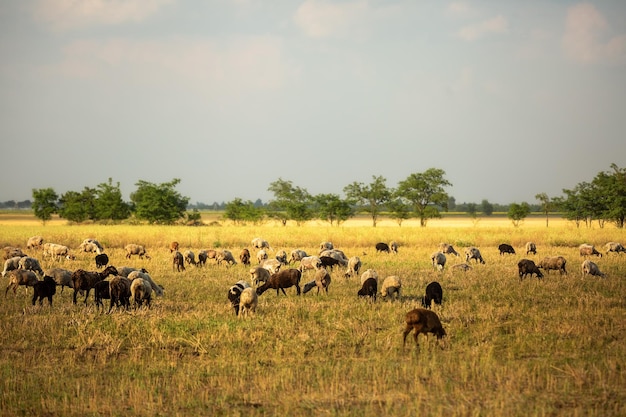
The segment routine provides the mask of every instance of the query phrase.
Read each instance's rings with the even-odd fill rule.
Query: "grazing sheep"
[[[92,272],[79,269],[73,272],[72,277],[74,293],[73,294],[73,303],[76,304],[78,292],[83,289],[86,293],[84,302],[86,306],[90,290],[94,287],[96,283],[105,279],[110,275],[118,275],[118,271],[114,266],[110,265],[101,272]]]
[[[537,267],[545,270],[546,271],[554,270],[558,270],[561,275],[567,275],[566,266],[566,259],[561,256],[556,256],[554,257],[546,257],[537,264]]]
[[[390,251],[396,254],[398,253],[398,246],[397,242],[393,241],[389,243]]]
[[[79,250],[83,252],[94,252],[98,254],[103,253],[104,251],[103,247],[97,240],[88,238],[83,241],[79,246]]]
[[[244,288],[240,295],[239,302],[239,308],[238,317],[249,316],[250,312],[255,313],[258,302],[258,296],[254,289],[250,288]]]
[[[19,269],[19,262],[21,258],[22,257],[16,256],[5,260],[3,272],[1,273],[2,277],[6,276],[7,272],[14,270]]]
[[[59,260],[62,258],[71,259],[76,259],[71,253],[70,247],[63,245],[48,242],[43,245],[42,258],[49,257]]]
[[[405,317],[406,323],[406,327],[403,333],[403,349],[406,343],[406,337],[413,329],[415,331],[413,336],[417,347],[419,347],[418,341],[418,337],[420,333],[427,335],[427,333],[431,333],[435,335],[439,341],[441,339],[447,334],[444,330],[439,318],[433,311],[421,308],[417,308],[408,312]]]
[[[278,251],[275,257],[280,263],[284,265],[288,265],[287,254],[284,250],[279,250],[281,251]]]
[[[108,255],[104,253],[100,254],[95,255],[95,261],[96,267],[97,269],[106,267],[108,265],[109,261]]]
[[[383,242],[377,242],[375,246],[377,254],[379,252],[383,252],[390,253],[390,249],[388,244]]]
[[[437,270],[441,271],[444,269],[446,261],[447,260],[445,255],[441,252],[434,252],[431,256],[431,260],[433,267]]]
[[[303,289],[303,293],[309,292],[312,288],[317,287],[317,294],[319,295],[320,290],[324,290],[328,295],[328,288],[331,282],[331,276],[325,269],[321,269],[316,272],[314,280],[309,282],[305,284]]]
[[[185,271],[184,259],[183,255],[179,251],[175,251],[172,258],[173,271],[179,272],[184,271]]]
[[[14,257],[23,257],[27,256],[21,249],[17,247],[8,246],[3,248],[4,254],[3,260],[7,260]]]
[[[225,261],[228,266],[232,265],[236,265],[237,263],[232,253],[228,250],[223,250],[217,251],[216,256],[216,260],[218,265],[222,265],[220,264]]]
[[[378,285],[379,276],[376,270],[370,268],[365,271],[361,274],[360,280],[360,284],[363,285],[363,284],[367,279],[372,278],[376,280],[376,281]]]
[[[440,243],[439,247],[439,251],[445,254],[451,254],[456,256],[460,256],[458,252],[455,250],[453,246],[447,243]]]
[[[376,301],[377,292],[378,284],[376,278],[367,278],[363,283],[361,289],[358,290],[357,295],[360,297],[370,297],[370,300]]]
[[[274,259],[266,259],[260,266],[263,268],[267,269],[270,273],[270,274],[274,274],[280,271],[282,265],[278,260]]]
[[[330,250],[326,250],[321,252],[319,256],[320,258],[325,257],[329,257],[334,259],[337,260],[339,265],[343,266],[347,266],[348,262],[348,258],[343,251],[337,249],[334,249]]]
[[[28,257],[22,257],[19,261],[19,269],[29,270],[35,272],[37,272],[40,276],[44,277],[44,272],[41,267],[39,262],[36,258]]]
[[[303,272],[310,269],[317,270],[323,267],[320,258],[317,256],[308,256],[303,258],[300,261],[300,265],[298,269],[302,272]]]
[[[528,259],[521,259],[518,263],[518,272],[520,279],[520,281],[528,275],[533,276],[531,275],[536,274],[537,278],[543,278],[543,275],[539,269],[533,261]]]
[[[332,269],[334,266],[338,265],[342,265],[342,263],[340,260],[327,256],[319,256],[323,268],[328,268]]]
[[[134,301],[135,305],[135,308],[142,306],[145,300],[147,306],[150,307],[152,296],[152,288],[149,282],[141,278],[137,278],[131,282],[130,290],[131,292],[131,297]]]
[[[248,249],[246,248],[244,248],[240,253],[239,258],[242,265],[247,266],[251,264],[250,258],[251,260],[251,255]]]
[[[527,255],[531,253],[535,254],[536,256],[536,245],[534,242],[530,241],[525,244],[526,253]]]
[[[358,274],[362,265],[360,258],[357,256],[353,256],[348,260],[348,264],[347,269],[345,274],[345,278],[349,278],[353,276]]]
[[[214,249],[211,249],[207,250],[203,250],[199,251],[198,256],[198,262],[199,266],[205,265],[208,259],[216,259],[216,255],[217,253]]]
[[[42,236],[31,236],[27,241],[27,246],[26,244],[27,249],[31,250],[40,249],[44,243],[44,240]]]
[[[272,275],[268,281],[256,289],[257,294],[260,295],[270,288],[276,289],[277,295],[279,295],[279,289],[286,296],[285,288],[289,288],[295,285],[296,289],[297,295],[301,294],[300,282],[301,276],[300,270],[292,268],[282,270],[277,273]]]
[[[118,268],[117,267],[118,273],[117,275],[124,277],[128,277],[129,274],[134,271],[140,271],[145,273],[149,272],[144,268],[139,269],[137,268],[127,266],[123,266]]]
[[[131,280],[122,276],[115,276],[109,281],[110,303],[109,312],[111,311],[114,305],[117,307],[121,306],[127,309],[130,308],[131,286]]]
[[[304,258],[308,256],[306,252],[305,251],[300,249],[296,249],[291,252],[291,256],[289,261],[290,265],[293,262],[297,262]]]
[[[72,271],[67,269],[59,268],[53,268],[45,271],[44,276],[44,280],[46,276],[48,276],[53,278],[57,285],[62,287],[61,293],[63,293],[65,285],[69,288],[73,288]]]
[[[151,257],[146,253],[146,249],[143,245],[133,244],[127,244],[124,249],[126,250],[126,258],[129,259],[134,255],[138,256],[141,260],[145,257],[147,259],[151,259]]]
[[[252,239],[251,243],[253,247],[258,249],[262,249],[266,248],[271,251],[272,249],[267,241],[262,239],[262,238],[257,237],[257,238]]]
[[[152,289],[157,296],[163,296],[164,292],[163,291],[164,289],[162,285],[156,284],[152,278],[147,272],[137,271],[132,271],[128,276],[128,280],[132,281],[138,278],[141,278],[150,283]]]
[[[195,259],[195,255],[194,252],[190,250],[186,250],[183,254],[185,260],[188,264],[192,265],[197,266],[197,263]]]
[[[468,262],[472,259],[473,259],[477,262],[476,263],[480,262],[481,264],[485,264],[485,262],[483,259],[479,249],[475,247],[470,247],[465,250],[466,258],[466,262]]]
[[[600,270],[597,264],[589,260],[584,260],[581,266],[582,271],[582,275],[583,279],[586,275],[597,276],[599,276],[603,278],[606,278],[606,274],[600,271]]]
[[[103,302],[101,301],[105,299],[110,300],[110,282],[106,280],[97,282],[94,286],[94,300],[97,310],[101,307],[104,308]]]
[[[178,251],[179,247],[179,243],[176,241],[172,241],[169,246],[170,253],[172,253],[176,251]]]
[[[228,295],[228,299],[235,311],[235,315],[239,316],[240,304],[240,296],[244,289],[251,287],[246,281],[240,280],[229,288]]]
[[[47,298],[51,307],[52,305],[52,298],[56,293],[56,283],[52,277],[45,276],[43,280],[36,282],[33,286],[34,292],[32,300],[32,305],[36,304],[37,299],[39,299],[39,304],[43,306],[43,299]]]
[[[595,255],[602,258],[602,254],[599,252],[597,250],[593,245],[587,244],[582,244],[579,246],[579,250],[580,256],[588,256]]]
[[[6,288],[5,293],[5,298],[10,288],[14,289],[13,290],[15,295],[19,285],[28,286],[33,286],[39,281],[35,273],[29,270],[17,269],[9,272],[9,283]]]
[[[608,242],[605,246],[607,256],[609,252],[614,252],[618,254],[621,252],[625,252],[626,254],[626,249],[621,243],[617,242]]]
[[[397,276],[388,276],[383,280],[381,292],[381,297],[385,298],[389,297],[390,299],[394,298],[399,300],[401,297],[401,290],[402,284],[400,278]]]
[[[469,264],[465,263],[460,263],[462,264],[456,264],[451,267],[452,270],[460,270],[466,272],[469,270],[473,269],[472,268]]]
[[[267,252],[263,249],[262,249],[257,252],[256,257],[259,264],[264,263],[262,262],[268,259],[268,255]]]
[[[261,266],[256,266],[258,267],[251,267],[250,272],[252,279],[253,284],[256,288],[260,283],[264,283],[266,282],[270,279],[271,275],[269,271]]]
[[[422,304],[424,308],[431,308],[433,302],[438,305],[441,305],[443,300],[443,291],[441,285],[436,281],[427,284],[425,291],[425,295],[422,298]]]
[[[328,242],[322,242],[319,247],[320,249],[320,253],[326,250],[333,250],[334,248],[334,246],[332,242],[326,241]]]
[[[504,243],[503,243],[498,246],[498,249],[500,253],[500,255],[509,254],[515,254],[515,250],[511,245]]]

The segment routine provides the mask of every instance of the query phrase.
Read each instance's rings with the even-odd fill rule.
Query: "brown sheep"
[[[120,276],[116,276],[111,279],[109,283],[110,295],[110,304],[109,313],[115,304],[116,308],[120,305],[127,309],[130,307],[130,301],[131,293],[130,289],[131,285],[131,280],[127,278]]]
[[[9,283],[5,291],[5,298],[10,288],[14,289],[13,290],[15,295],[19,285],[28,286],[34,286],[38,282],[39,282],[37,277],[33,271],[21,269],[17,269],[9,272]]]
[[[178,251],[179,247],[179,243],[176,241],[172,241],[169,246],[170,253],[172,253],[176,251]]]
[[[579,250],[580,256],[588,256],[595,255],[602,258],[602,254],[599,252],[597,250],[593,245],[587,244],[582,244],[579,246]]]
[[[530,241],[525,244],[526,253],[527,255],[531,253],[535,254],[535,256],[537,252],[535,243],[531,241]]]
[[[21,249],[17,247],[8,246],[3,248],[4,254],[4,255],[3,259],[6,260],[15,257],[23,257],[27,256]]]
[[[276,290],[279,296],[279,289],[286,296],[285,288],[296,287],[297,295],[301,294],[300,282],[301,276],[301,272],[297,269],[290,268],[288,269],[282,270],[272,275],[268,281],[256,289],[257,295],[261,295],[267,290],[271,288]]]
[[[243,265],[247,266],[251,264],[250,260],[251,256],[250,251],[246,248],[244,248],[240,253],[239,257],[240,261]]]
[[[537,264],[537,267],[545,270],[546,272],[550,270],[555,270],[559,271],[561,275],[567,275],[566,266],[566,259],[561,256],[557,256],[553,257],[546,257]]]
[[[118,271],[114,266],[110,265],[101,272],[92,272],[79,269],[73,272],[72,277],[73,287],[74,291],[73,296],[73,303],[76,304],[78,292],[82,290],[86,292],[85,299],[84,301],[86,306],[90,290],[96,285],[96,283],[104,280],[110,275],[118,275]]]
[[[518,272],[520,281],[528,275],[533,276],[531,275],[536,274],[537,278],[543,278],[543,275],[539,269],[533,261],[528,259],[521,259],[518,263]]]
[[[141,259],[145,258],[147,259],[151,259],[151,258],[146,252],[146,250],[144,246],[136,244],[127,244],[124,249],[126,250],[126,258],[129,259],[133,256],[131,255],[137,255]]]
[[[44,243],[44,240],[42,236],[31,236],[27,241],[27,246],[26,244],[27,249],[40,249]]]
[[[405,318],[406,322],[406,327],[403,333],[403,348],[406,343],[406,338],[411,331],[415,330],[414,335],[413,336],[417,347],[419,347],[418,340],[419,334],[423,334],[432,333],[437,337],[438,341],[447,335],[441,323],[439,318],[435,312],[422,308],[415,308],[407,313]]]

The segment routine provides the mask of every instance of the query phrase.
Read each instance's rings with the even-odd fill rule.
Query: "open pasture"
[[[29,236],[42,235],[46,241],[63,244],[75,250],[85,237],[99,239],[114,266],[145,267],[166,292],[153,300],[153,308],[106,313],[96,310],[91,294],[88,305],[72,305],[72,290],[58,291],[51,306],[31,306],[32,288],[0,296],[0,414],[62,416],[117,415],[231,415],[460,416],[497,415],[520,416],[618,416],[626,413],[626,253],[594,259],[609,278],[581,277],[578,244],[588,241],[600,249],[610,240],[626,242],[626,233],[611,226],[576,229],[572,224],[552,218],[548,229],[543,218],[530,219],[517,229],[501,219],[473,221],[469,219],[432,220],[425,229],[406,221],[401,228],[387,219],[374,229],[366,219],[350,221],[341,227],[318,224],[282,227],[277,225],[190,227],[67,225],[55,221],[45,226],[25,220],[1,220],[0,244],[24,247]],[[334,270],[328,296],[312,292],[296,297],[294,288],[287,289],[287,297],[270,290],[260,296],[256,315],[238,320],[226,298],[228,288],[241,278],[251,282],[247,266],[216,266],[212,260],[203,268],[188,266],[185,272],[173,272],[168,244],[178,240],[181,250],[229,248],[236,257],[243,247],[249,247],[254,262],[256,251],[249,244],[254,236],[268,240],[274,251],[300,248],[315,255],[321,241],[330,241],[349,256],[360,256],[364,269],[374,268],[382,278],[397,274],[403,281],[401,302],[358,300],[359,278],[344,279],[343,270]],[[448,335],[441,348],[433,336],[421,337],[418,351],[410,335],[405,349],[401,348],[405,313],[419,305],[425,286],[436,279],[444,290],[444,304],[435,308]],[[479,247],[486,262],[465,273],[452,271],[448,267],[465,259],[450,256],[443,272],[434,271],[429,258],[440,242],[452,243],[459,252],[471,244]],[[517,261],[524,257],[538,261],[552,254],[566,257],[568,276],[548,272],[543,280],[517,278]],[[95,270],[94,254],[76,253],[76,261],[41,259],[41,252],[26,252],[42,260],[43,269],[55,266]],[[126,259],[123,247],[128,243],[144,244],[152,259]],[[399,254],[376,253],[374,243],[395,241],[399,243]],[[497,245],[510,242],[518,254],[499,256]],[[538,255],[526,255],[523,246],[529,239],[537,243]],[[313,278],[313,272],[304,272],[301,285]],[[6,288],[8,278],[0,278],[1,288]]]

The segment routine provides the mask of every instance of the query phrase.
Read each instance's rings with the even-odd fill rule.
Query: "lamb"
[[[618,254],[621,252],[625,252],[626,254],[626,249],[621,243],[617,242],[608,242],[605,246],[607,256],[609,252],[614,252]]]
[[[272,249],[267,241],[262,239],[262,238],[257,237],[253,239],[252,239],[251,243],[253,247],[258,249],[262,249],[266,248],[271,251]]]
[[[536,245],[534,242],[530,241],[525,244],[526,253],[527,255],[531,253],[535,254],[536,256]]]
[[[70,248],[64,245],[57,244],[48,242],[43,245],[42,257],[50,257],[58,260],[62,258],[71,259],[75,258],[71,253]]]
[[[322,242],[319,247],[320,249],[320,253],[326,250],[333,250],[334,248],[334,246],[332,242],[326,241],[328,242]]]
[[[521,259],[518,263],[518,272],[520,279],[520,281],[528,275],[533,276],[531,275],[536,274],[537,278],[543,278],[543,275],[539,269],[533,261],[528,259]]]
[[[243,265],[247,266],[251,264],[250,259],[251,259],[251,255],[248,249],[246,248],[244,248],[240,253],[239,257],[240,261]]]
[[[32,305],[36,304],[37,299],[39,299],[39,304],[43,306],[43,299],[46,298],[48,299],[50,307],[52,306],[52,298],[56,293],[56,283],[53,278],[46,276],[43,280],[36,282],[33,286],[34,292],[32,300]]]
[[[118,273],[117,275],[124,277],[128,277],[129,274],[134,271],[142,271],[140,272],[148,273],[148,271],[144,268],[139,269],[137,268],[127,266],[117,267]]]
[[[28,257],[22,257],[19,261],[19,269],[23,269],[28,270],[35,272],[37,272],[40,276],[44,277],[44,272],[41,267],[39,262],[36,258]]]
[[[44,243],[44,240],[42,236],[36,235],[38,236],[33,236],[28,239],[26,247],[30,250],[40,249]]]
[[[162,291],[164,290],[163,286],[156,284],[152,278],[147,272],[138,271],[134,271],[129,274],[127,278],[132,281],[138,278],[144,279],[145,281],[149,282],[153,290],[157,296],[163,296],[164,292]]]
[[[561,256],[556,256],[554,257],[546,257],[537,264],[537,267],[546,270],[544,271],[555,270],[559,271],[561,275],[567,275],[566,266],[566,259]]]
[[[278,251],[275,257],[280,263],[284,265],[288,265],[287,257],[287,253],[283,250],[279,250],[281,251]]]
[[[459,256],[459,253],[455,250],[453,246],[447,243],[440,243],[439,247],[439,251],[445,254],[451,254],[457,256]]]
[[[117,307],[121,306],[127,309],[130,308],[131,286],[131,280],[122,276],[117,275],[112,278],[109,283],[110,303],[109,312],[111,311],[114,305]]]
[[[88,238],[83,241],[79,246],[79,250],[85,252],[94,252],[98,254],[105,252],[102,246],[97,240]]]
[[[39,281],[37,277],[33,271],[21,269],[18,269],[10,271],[9,276],[9,283],[5,291],[5,298],[10,288],[11,290],[12,288],[15,295],[19,285],[28,286],[33,286]]]
[[[317,270],[322,267],[321,259],[317,256],[308,256],[303,258],[300,261],[300,265],[298,269],[302,272],[306,270],[312,269]]]
[[[405,317],[406,323],[406,327],[403,333],[403,348],[405,347],[407,335],[413,330],[415,331],[413,336],[417,347],[419,347],[418,340],[419,334],[423,334],[432,333],[440,340],[447,335],[436,313],[430,310],[421,308],[417,308],[408,312]]]
[[[78,292],[83,289],[86,293],[84,302],[86,306],[90,290],[94,287],[96,283],[105,279],[110,275],[118,275],[118,271],[114,266],[110,265],[101,272],[92,272],[79,269],[73,272],[72,277],[73,287],[74,291],[73,296],[73,303],[76,304]]]
[[[305,251],[300,249],[296,249],[291,252],[291,256],[289,262],[290,263],[299,261],[303,258],[308,256],[306,252]]]
[[[282,270],[277,273],[272,275],[268,281],[256,289],[257,295],[261,295],[267,290],[271,288],[276,290],[278,296],[279,294],[279,289],[286,296],[285,288],[289,288],[295,285],[296,289],[297,295],[301,294],[300,282],[301,278],[301,274],[300,270],[292,268]]]
[[[266,269],[260,266],[256,266],[258,267],[252,267],[250,270],[251,278],[252,276],[253,285],[257,286],[261,283],[265,283],[269,280],[271,276],[270,272]]]
[[[228,299],[235,311],[235,315],[239,316],[240,304],[240,296],[244,289],[251,287],[246,281],[240,280],[229,288],[228,295]]]
[[[379,252],[383,252],[390,253],[390,249],[388,244],[383,242],[377,242],[375,246],[377,254]]]
[[[473,269],[472,268],[469,264],[465,263],[460,263],[462,264],[456,264],[451,267],[452,270],[460,270],[466,272],[469,270]]]
[[[381,292],[381,297],[385,298],[389,297],[390,299],[394,298],[399,300],[401,297],[401,289],[402,285],[401,280],[398,276],[388,276],[383,280]]]
[[[186,250],[183,254],[185,260],[188,264],[192,265],[197,266],[197,263],[195,259],[195,255],[194,252],[190,250]]]
[[[370,297],[371,300],[376,301],[377,289],[378,286],[376,278],[367,278],[363,283],[361,289],[358,290],[357,295],[360,297]]]
[[[348,264],[347,269],[345,274],[345,278],[349,278],[353,276],[358,274],[360,269],[362,265],[360,258],[357,256],[353,256],[348,260]]]
[[[179,243],[176,241],[172,241],[169,246],[170,253],[172,253],[176,251],[178,251],[179,247]]]
[[[316,272],[314,280],[309,282],[304,285],[303,294],[308,292],[315,287],[317,287],[317,294],[319,295],[320,290],[324,290],[328,295],[328,288],[331,282],[331,276],[325,269],[321,269]]]
[[[4,254],[3,260],[7,260],[14,257],[23,257],[27,256],[21,249],[17,247],[8,246],[3,248]]]
[[[398,246],[397,242],[393,241],[389,243],[389,246],[392,253],[397,254],[398,252]]]
[[[149,308],[151,303],[152,289],[150,283],[145,280],[141,278],[137,278],[131,282],[130,290],[131,292],[131,297],[134,301],[135,305],[135,308],[142,306],[144,301]]]
[[[178,251],[175,251],[172,259],[173,271],[182,272],[180,271],[185,271],[184,258],[182,254]]]
[[[514,249],[510,244],[503,243],[498,246],[498,249],[500,253],[500,255],[509,254],[515,254],[515,250]]]
[[[52,277],[58,286],[62,287],[61,293],[63,293],[65,285],[69,288],[73,288],[72,271],[67,269],[59,268],[53,268],[45,271],[44,276],[44,280],[46,276]]]
[[[580,256],[588,256],[595,255],[602,258],[602,254],[599,252],[597,250],[593,245],[587,244],[582,244],[579,246],[579,250]]]
[[[133,255],[137,255],[140,259],[146,258],[147,259],[151,259],[151,257],[146,253],[146,249],[143,245],[133,244],[127,244],[124,249],[126,250],[126,258],[130,260]]]
[[[441,285],[436,281],[427,284],[425,291],[425,295],[422,298],[422,304],[424,308],[431,308],[433,302],[438,305],[442,305],[443,295],[443,291]]]
[[[583,279],[586,275],[597,276],[599,276],[603,278],[606,278],[606,274],[600,271],[600,270],[597,264],[589,260],[584,260],[581,266],[582,271],[582,275]]]
[[[250,312],[255,313],[258,302],[258,296],[254,289],[250,288],[245,288],[241,293],[239,299],[239,306],[238,317],[249,316]]]
[[[263,249],[262,249],[257,252],[256,257],[259,264],[264,263],[262,262],[268,259],[268,255],[267,252]]]
[[[104,253],[100,254],[95,255],[95,260],[96,268],[98,269],[106,267],[108,265],[109,261],[108,255]]]
[[[372,278],[376,280],[377,284],[378,284],[379,277],[377,271],[373,269],[370,268],[365,271],[361,274],[360,280],[360,284],[363,285],[366,280],[370,278]]]
[[[282,265],[278,260],[274,259],[266,259],[260,266],[263,268],[267,269],[270,273],[270,274],[274,274],[280,271]]]
[[[22,257],[16,256],[5,260],[3,272],[1,273],[2,277],[6,276],[7,272],[14,270],[19,269],[19,262],[21,258]]]
[[[431,256],[431,260],[433,267],[437,270],[441,271],[444,269],[446,261],[447,260],[445,255],[441,252],[434,252]]]
[[[475,247],[470,247],[465,250],[466,256],[466,262],[468,262],[472,259],[473,259],[477,262],[476,263],[480,262],[481,264],[485,264],[485,262],[482,257],[479,249]]]
[[[216,256],[216,260],[218,265],[221,265],[222,262],[226,262],[228,266],[232,265],[236,265],[237,263],[232,253],[228,250],[223,249],[225,250],[217,251]]]

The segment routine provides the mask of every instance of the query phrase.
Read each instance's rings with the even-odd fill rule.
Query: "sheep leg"
[[[407,325],[403,333],[403,349],[405,346],[406,342],[406,338],[410,332],[411,332],[413,328],[411,325]]]
[[[52,306],[52,296],[48,296],[48,299],[50,307]]]
[[[284,288],[280,288],[280,289],[285,296],[286,296],[286,292],[285,292]],[[277,291],[277,295],[279,295],[278,293],[278,289]],[[298,293],[299,295],[299,292]]]
[[[88,298],[90,290],[91,289],[87,289],[86,292],[85,301],[84,299],[84,304],[87,305]]]

